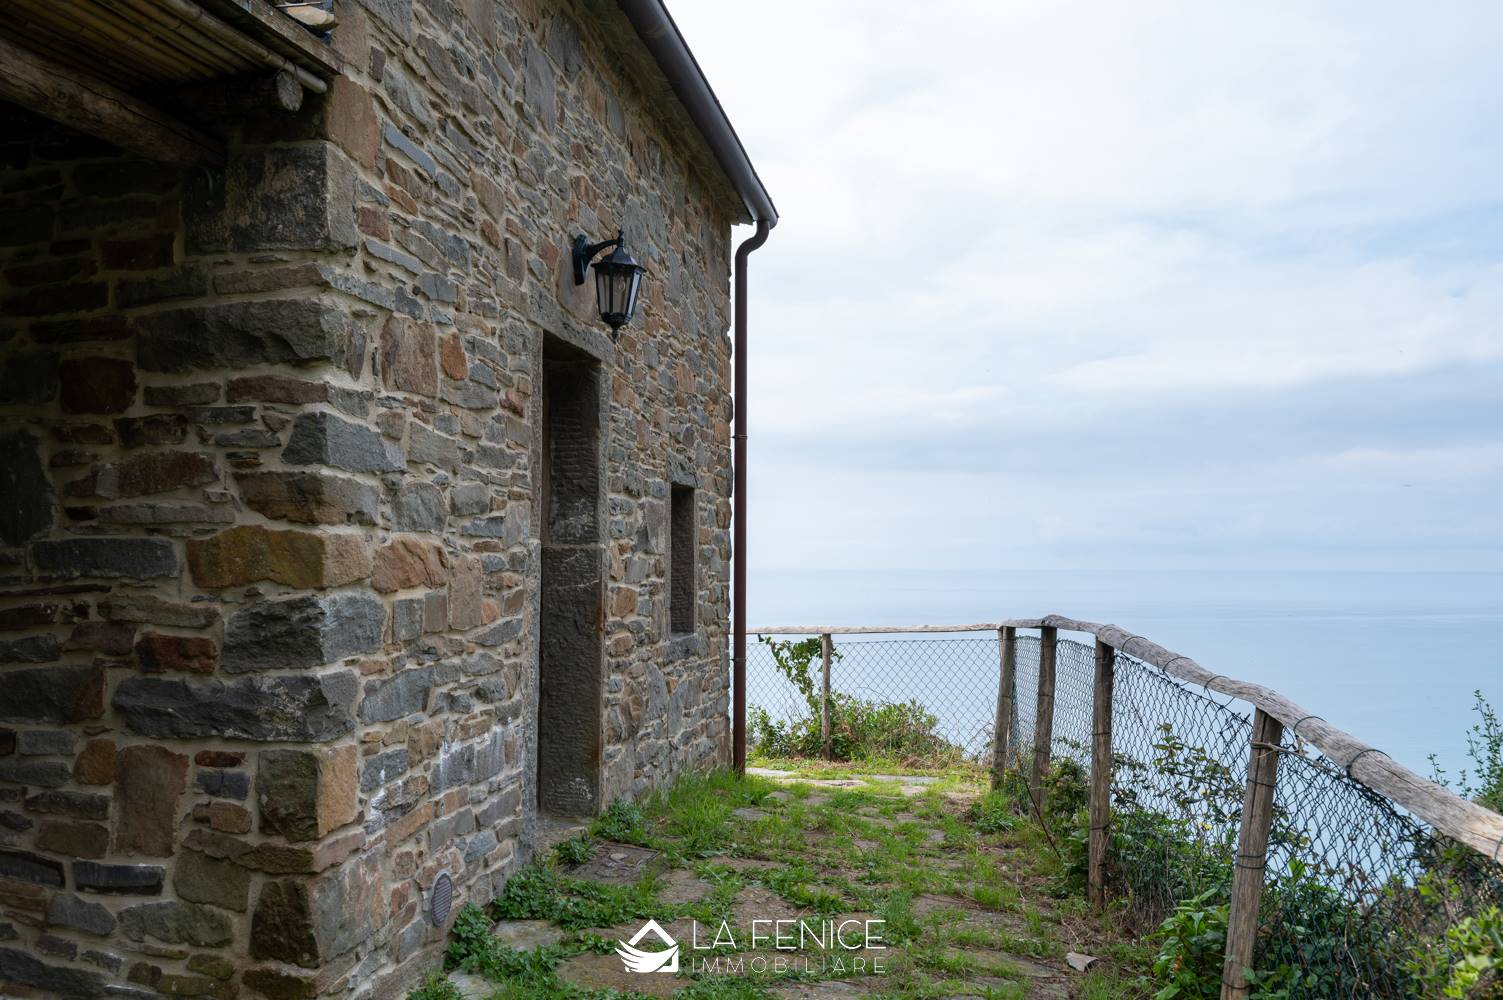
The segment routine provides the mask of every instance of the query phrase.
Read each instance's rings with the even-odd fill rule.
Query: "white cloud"
[[[1492,124],[1503,90],[1494,50],[1503,8],[1486,3],[1065,4],[939,1],[924,4],[766,1],[751,8],[708,0],[676,0],[672,7],[784,216],[753,264],[752,396],[754,531],[788,565],[810,551],[855,565],[897,565],[894,553],[930,566],[980,565],[1002,552],[1052,561],[1083,538],[1149,561],[1182,544],[1223,562],[1307,544],[1382,550],[1401,543],[1503,548],[1496,502],[1495,406],[1481,393],[1438,405],[1430,385],[1454,371],[1488,379],[1503,369],[1503,270],[1496,238],[1503,136]],[[986,461],[1059,442],[1098,463],[1093,474],[1047,458],[1026,473]],[[1322,393],[1341,394],[1351,419],[1315,409]],[[1253,445],[1207,464],[1199,460],[1223,440]],[[1431,484],[1423,489],[1383,484],[1407,471]],[[923,545],[903,540],[922,523]]]

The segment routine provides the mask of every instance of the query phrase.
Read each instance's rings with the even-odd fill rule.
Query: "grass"
[[[1075,995],[1090,998],[1147,996],[1136,984],[1148,960],[1143,948],[1115,932],[1111,919],[1058,894],[1059,862],[1044,835],[996,795],[983,795],[976,774],[950,774],[908,796],[894,782],[870,781],[848,789],[719,773],[687,777],[635,804],[615,804],[586,834],[559,845],[550,858],[511,877],[500,899],[485,910],[465,908],[451,938],[450,962],[495,982],[497,1000],[626,1000],[633,995],[583,989],[558,977],[558,966],[577,955],[615,948],[600,930],[653,917],[661,923],[688,917],[712,928],[733,917],[737,894],[759,887],[812,916],[875,915],[883,920],[885,975],[856,981],[863,991],[884,1000],[919,1000],[961,994],[998,998],[1025,997],[1035,974],[1054,976]],[[572,877],[571,867],[592,856],[603,840],[660,850],[668,866],[690,870],[711,887],[707,896],[692,903],[664,904],[662,871],[654,870],[628,885],[602,885]],[[763,1000],[774,987],[810,977],[809,972],[680,978],[677,996],[686,1000]],[[502,947],[488,933],[494,918],[549,919],[568,932],[562,944],[521,954]],[[1065,970],[1066,950],[1103,955],[1103,964],[1085,977]],[[414,1000],[453,1000],[435,980],[413,994]],[[798,778],[829,779],[832,768],[800,763]],[[838,770],[841,778],[861,775],[847,765]]]

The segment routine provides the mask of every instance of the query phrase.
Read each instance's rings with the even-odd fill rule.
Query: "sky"
[[[928,570],[1116,566],[1156,570],[1503,570],[1503,6],[1495,3],[1076,3],[672,0],[671,9],[778,206],[782,220],[751,261],[750,573],[816,567]]]

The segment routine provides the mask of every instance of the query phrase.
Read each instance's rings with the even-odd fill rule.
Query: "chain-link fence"
[[[1503,997],[1488,960],[1503,966],[1503,868],[1471,849],[1448,840],[1300,740],[1288,732],[1281,741],[1255,963],[1260,998]],[[1251,707],[1187,684],[1119,650],[1114,663],[1112,810],[1107,877],[1119,913],[1145,932],[1188,903],[1224,922],[1237,853],[1252,731]],[[885,705],[903,705],[906,724],[924,724],[960,759],[979,762],[990,758],[1000,651],[995,634],[836,641],[829,673],[835,726]],[[1020,633],[1017,639],[1009,772],[1019,801],[1060,832],[1053,840],[1083,886],[1086,864],[1082,834],[1091,760],[1095,648],[1072,640],[1057,640],[1050,760],[1041,803],[1026,793],[1036,735],[1041,639]],[[749,650],[748,691],[752,750],[779,756],[819,755],[822,660],[816,636],[805,646],[809,683],[799,683],[799,658],[764,642]],[[912,734],[894,726],[879,733],[877,756],[901,759]],[[775,740],[778,726],[808,735],[804,742]],[[1455,979],[1469,964],[1481,970],[1470,984]]]
[[[968,759],[978,762],[991,746],[999,665],[999,644],[995,633],[979,635],[934,635],[849,639],[833,635],[830,673],[832,744],[844,742],[859,755],[921,765]],[[822,656],[817,635],[808,639],[748,642],[747,687],[751,749],[772,756],[800,756],[799,749],[819,750]]]

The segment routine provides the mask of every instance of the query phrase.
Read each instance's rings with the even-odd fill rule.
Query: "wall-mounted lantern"
[[[583,284],[594,257],[604,249],[614,247],[613,253],[602,260],[594,262],[598,306],[601,317],[612,329],[613,338],[619,337],[619,328],[631,320],[636,308],[644,268],[635,261],[624,246],[622,234],[619,230],[616,238],[592,244],[581,234],[573,241],[573,263],[575,284]]]

